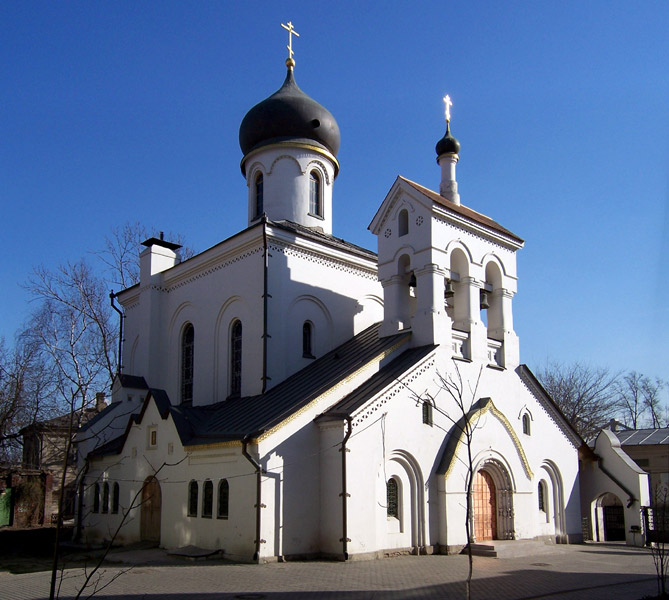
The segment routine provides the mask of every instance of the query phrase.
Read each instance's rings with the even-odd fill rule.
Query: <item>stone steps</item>
[[[497,558],[514,558],[554,553],[558,551],[554,543],[547,542],[536,540],[494,540],[490,541],[478,542],[472,544],[472,555],[479,556]],[[466,547],[461,553],[467,554]]]

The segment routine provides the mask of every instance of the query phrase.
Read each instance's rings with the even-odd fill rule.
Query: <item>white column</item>
[[[458,187],[456,179],[456,165],[459,159],[458,155],[447,153],[438,157],[438,162],[441,168],[441,172],[440,195],[458,205],[460,205],[460,197],[458,193]]]
[[[380,337],[392,335],[403,329],[409,327],[409,317],[408,290],[405,278],[400,275],[394,275],[388,279],[381,281],[384,293],[384,319],[379,333]]]
[[[417,283],[416,291],[417,299],[416,312],[412,319],[412,346],[420,346],[434,344],[438,345],[451,343],[451,320],[446,313],[444,297],[444,288],[445,272],[435,264],[429,264],[415,272]]]

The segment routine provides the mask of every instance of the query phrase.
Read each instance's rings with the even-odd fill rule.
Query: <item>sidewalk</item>
[[[194,562],[171,557],[159,549],[137,550],[116,551],[112,558],[122,562],[106,565],[95,599],[193,600],[236,599],[257,600],[318,599],[373,600],[387,599],[398,600],[463,598],[467,564],[466,556],[404,556],[382,560],[347,562],[294,562],[257,565],[226,563],[220,559]],[[475,557],[472,596],[475,600],[527,600],[541,598],[575,600],[638,600],[644,596],[656,593],[655,572],[652,559],[647,550],[621,546],[588,544],[575,546],[555,546],[555,552],[531,558],[501,559]],[[46,571],[15,575],[0,570],[0,600],[36,600],[48,596],[50,574]],[[84,568],[66,569],[61,586],[60,598],[72,598],[83,581]]]

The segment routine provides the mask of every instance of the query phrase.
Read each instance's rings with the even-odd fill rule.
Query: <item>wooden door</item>
[[[485,471],[478,471],[475,476],[472,491],[472,505],[474,517],[474,534],[477,541],[496,539],[497,530],[496,517],[496,494],[495,485],[490,474]]]
[[[155,477],[150,477],[145,480],[142,492],[140,535],[142,541],[160,542],[161,518],[161,491],[159,483]]]

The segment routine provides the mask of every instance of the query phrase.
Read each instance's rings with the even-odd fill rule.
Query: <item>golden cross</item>
[[[450,109],[453,103],[452,102],[449,95],[446,95],[443,99],[443,100],[445,104],[445,115],[447,123],[450,123],[451,116],[450,111]]]
[[[281,26],[288,31],[289,35],[289,43],[287,47],[289,51],[289,59],[292,59],[293,55],[292,44],[292,35],[299,37],[299,34],[294,30],[292,22],[288,21],[287,25],[282,23]]]

